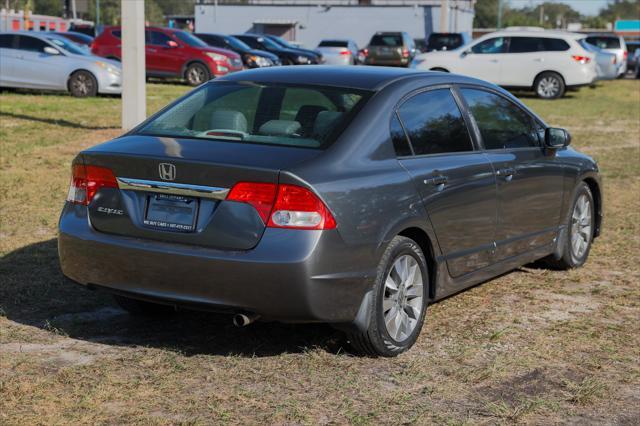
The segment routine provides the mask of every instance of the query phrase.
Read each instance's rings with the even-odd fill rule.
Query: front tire
[[[583,266],[587,259],[590,251],[594,235],[595,227],[595,205],[592,193],[587,183],[581,182],[577,189],[573,202],[572,208],[567,226],[567,236],[560,242],[562,245],[562,256],[559,260],[552,257],[543,260],[547,265],[553,269],[564,270],[573,269]]]
[[[98,91],[98,83],[94,76],[88,71],[81,70],[73,73],[69,80],[69,92],[75,97],[92,97],[97,95]]]
[[[185,78],[189,85],[194,86],[198,86],[210,80],[211,76],[209,69],[204,65],[200,63],[193,63],[186,68],[185,74]]]
[[[562,97],[564,94],[566,89],[563,77],[554,72],[542,72],[536,79],[534,83],[534,89],[538,97],[545,99],[556,99]]]
[[[394,357],[412,347],[421,331],[427,307],[428,270],[426,260],[422,251],[416,242],[406,237],[397,236],[390,242],[381,259],[369,306],[368,329],[363,332],[348,334],[351,345],[359,352],[371,356]]]

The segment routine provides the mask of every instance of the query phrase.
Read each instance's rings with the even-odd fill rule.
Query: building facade
[[[274,34],[313,49],[321,39],[351,38],[360,46],[365,46],[373,34],[379,31],[405,31],[415,39],[423,39],[433,32],[465,32],[471,34],[474,14],[473,8],[474,0],[416,0],[412,1],[398,0],[326,0],[322,1],[304,0],[250,0],[240,3],[220,0],[198,3],[195,8],[195,24],[197,32],[213,32],[230,34],[250,32]],[[445,5],[445,16],[441,16],[442,6]]]

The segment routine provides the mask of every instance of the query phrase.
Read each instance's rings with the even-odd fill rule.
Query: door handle
[[[490,62],[495,63],[499,62],[498,61],[497,59],[491,59]]]
[[[534,61],[539,62],[544,62],[544,59],[542,58],[535,58]]]
[[[429,184],[437,186],[438,185],[443,185],[447,183],[448,179],[446,176],[442,175],[438,175],[424,180],[424,184]]]
[[[147,48],[147,51],[150,52],[154,53],[158,51],[157,50],[153,48]]]
[[[515,168],[507,167],[509,168],[506,168],[498,169],[496,173],[497,176],[504,177],[506,181],[511,181],[516,172]]]

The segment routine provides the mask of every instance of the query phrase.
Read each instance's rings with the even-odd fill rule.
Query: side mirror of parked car
[[[465,50],[461,53],[461,57],[463,57],[463,58],[472,53],[471,49],[467,49]]]
[[[60,53],[60,51],[52,47],[48,46],[45,46],[43,52],[50,55],[59,55]]]
[[[571,141],[571,136],[569,132],[564,129],[560,128],[547,128],[545,131],[545,145],[550,148],[561,148],[569,145]]]

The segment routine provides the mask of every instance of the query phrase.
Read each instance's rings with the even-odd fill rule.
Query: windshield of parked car
[[[463,37],[459,34],[441,34],[433,33],[428,37],[428,41],[427,50],[453,50],[459,47],[463,44]]]
[[[197,47],[208,47],[207,43],[195,36],[189,33],[182,31],[176,31],[175,34],[177,38],[186,44],[190,46]]]
[[[617,49],[621,47],[619,37],[591,36],[586,38],[586,41],[591,44],[596,46],[601,49]]]
[[[277,44],[273,41],[265,37],[258,37],[257,41],[268,48],[271,49],[278,50],[283,48]]]
[[[236,38],[231,36],[227,36],[225,39],[231,47],[241,50],[251,50],[251,47],[242,41]]]
[[[377,34],[372,37],[370,44],[372,46],[384,46],[393,47],[402,46],[403,44],[402,35],[382,34]]]
[[[368,97],[369,92],[331,87],[225,82],[212,82],[193,92],[145,124],[138,130],[139,134],[167,137],[186,138],[258,144],[277,145],[322,149],[331,144]]]
[[[85,49],[73,42],[69,40],[62,37],[47,37],[47,40],[57,46],[62,48],[70,53],[74,54],[88,56],[92,53],[87,49]]]

